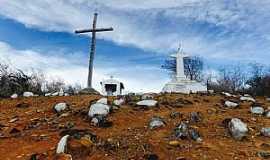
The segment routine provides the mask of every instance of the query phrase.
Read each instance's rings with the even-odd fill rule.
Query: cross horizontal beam
[[[74,32],[77,34],[83,33],[94,32],[100,32],[109,31],[113,31],[113,30],[112,26],[111,28],[105,28],[91,29],[77,30]]]

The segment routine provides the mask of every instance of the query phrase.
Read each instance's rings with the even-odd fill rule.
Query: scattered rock
[[[108,102],[107,98],[103,98],[99,99],[96,103],[104,104],[107,105],[108,103]]]
[[[159,117],[154,117],[150,120],[149,124],[149,128],[152,129],[154,129],[158,128],[166,126],[165,125],[165,123],[163,119]]]
[[[48,97],[48,96],[52,96],[52,93],[45,93],[45,96]]]
[[[17,117],[13,118],[9,121],[9,123],[13,123],[19,120],[19,118]]]
[[[244,136],[245,137],[247,135],[248,131],[247,125],[239,119],[237,118],[232,118],[228,125],[229,132],[230,132],[234,139],[238,140],[242,140]]]
[[[106,116],[102,115],[97,115],[93,117],[91,121],[92,125],[100,127],[105,127],[103,128],[111,127],[112,126],[112,122],[109,122],[106,118]]]
[[[189,130],[188,124],[184,123],[186,122],[181,122],[180,125],[177,126],[175,130],[175,137],[178,138],[183,139],[188,138],[189,133],[188,132],[188,128]]]
[[[89,110],[88,115],[90,118],[97,116],[95,115],[100,115],[107,116],[109,114],[110,110],[110,106],[109,106],[105,104],[100,103],[96,103],[91,105]]]
[[[141,106],[154,107],[157,105],[157,101],[153,100],[142,100],[144,101],[140,101],[136,103],[138,105],[136,106]]]
[[[202,117],[200,112],[191,112],[190,117],[190,121],[194,123],[196,123],[202,121]]]
[[[9,97],[13,99],[14,99],[18,98],[18,94],[14,93],[16,94],[13,94]]]
[[[67,93],[64,93],[64,96],[71,96]]]
[[[266,159],[270,158],[270,152],[266,151],[258,151],[257,153],[258,157],[265,158]]]
[[[113,101],[113,105],[120,106],[124,104],[125,102],[125,100],[121,98],[122,99],[117,99]]]
[[[261,132],[262,135],[266,137],[270,137],[270,128],[268,127],[266,128],[262,128],[260,132]]]
[[[264,113],[264,108],[263,108],[259,106],[253,106],[255,107],[251,107],[250,110],[252,114],[256,114],[261,115]]]
[[[61,113],[62,112],[68,108],[68,105],[65,103],[58,103],[54,106],[54,110],[58,113]]]
[[[191,139],[196,140],[194,141],[201,142],[202,140],[202,138],[201,138],[199,133],[196,129],[192,128],[189,130],[189,132]]]
[[[265,112],[265,116],[268,118],[270,118],[270,110],[268,110]]]
[[[52,96],[58,96],[59,94],[59,92],[55,92],[50,95]]]
[[[239,106],[239,104],[234,102],[229,101],[225,101],[225,105],[224,103],[225,107],[231,108],[235,108]]]
[[[221,94],[225,95],[227,97],[232,97],[233,95],[229,93],[225,92],[221,92]]]
[[[31,92],[24,92],[23,95],[23,97],[31,97],[35,95]]]
[[[174,141],[169,141],[169,145],[174,146],[180,146],[181,142],[180,144],[180,141],[176,140],[172,140]]]
[[[65,136],[61,138],[57,146],[56,154],[57,152],[57,154],[64,153],[66,152],[67,148],[67,143],[69,136],[70,135],[65,135]]]
[[[241,96],[240,99],[242,101],[255,102],[257,101],[253,98],[248,96],[249,97],[245,96]]]

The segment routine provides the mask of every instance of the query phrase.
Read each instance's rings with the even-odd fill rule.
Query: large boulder
[[[254,106],[250,108],[251,113],[254,114],[260,115],[264,114],[264,108],[259,106]]]
[[[65,103],[58,103],[54,106],[54,110],[58,113],[62,112],[68,108],[68,105]]]
[[[159,128],[165,126],[165,122],[162,118],[158,117],[154,117],[150,120],[149,125],[149,127],[150,129],[154,129]]]
[[[92,118],[96,116],[96,115],[100,115],[107,116],[109,114],[110,110],[110,106],[109,106],[105,104],[99,103],[94,103],[96,104],[92,104],[90,107],[88,114],[89,117]]]
[[[247,135],[248,131],[247,125],[239,119],[237,118],[232,118],[228,125],[228,128],[230,133],[234,139],[238,140],[242,140],[244,136],[245,137]]]
[[[224,103],[225,107],[231,108],[235,108],[239,106],[239,104],[231,101],[225,101],[225,105]]]
[[[59,142],[57,146],[56,152],[57,154],[64,153],[67,151],[67,143],[69,136],[70,135],[66,135],[62,137]]]
[[[157,105],[157,101],[153,100],[142,100],[144,101],[140,101],[136,103],[138,107],[139,106],[142,106],[153,107]]]
[[[35,95],[31,92],[24,92],[23,95],[23,97],[31,97]]]
[[[96,103],[99,103],[107,105],[108,103],[108,102],[107,98],[103,98],[99,99]]]

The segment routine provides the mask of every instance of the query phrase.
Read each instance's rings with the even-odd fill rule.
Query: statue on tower
[[[171,57],[175,58],[176,62],[176,69],[172,79],[171,82],[167,83],[162,90],[162,92],[167,93],[185,93],[185,94],[201,92],[207,91],[207,87],[205,85],[194,80],[191,80],[187,78],[184,72],[184,58],[189,56],[183,51],[183,49],[180,43],[180,46],[177,51],[176,54],[171,55]]]

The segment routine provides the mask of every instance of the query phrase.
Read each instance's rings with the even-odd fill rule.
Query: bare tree
[[[200,81],[202,80],[202,76],[203,66],[204,66],[202,58],[195,56],[193,57],[188,57],[184,58],[184,72],[187,78],[189,78],[191,80],[195,80]],[[167,70],[171,74],[175,74],[176,72],[176,59],[174,58],[170,58],[166,60],[165,61],[163,66],[162,64],[162,68]]]

